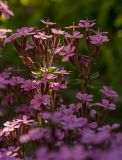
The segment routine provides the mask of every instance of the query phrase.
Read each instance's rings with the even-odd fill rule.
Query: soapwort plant
[[[116,102],[118,95],[112,88],[104,85],[99,89],[101,96],[98,101],[89,86],[91,82],[90,77],[94,70],[95,64],[102,53],[101,45],[109,41],[108,34],[107,32],[94,31],[96,20],[92,20],[84,19],[85,20],[80,20],[78,24],[74,24],[63,29],[57,28],[55,23],[48,20],[41,20],[42,28],[32,27],[24,27],[16,30],[16,32],[9,35],[7,34],[13,30],[9,29],[0,29],[0,44],[3,49],[10,43],[12,44],[18,53],[18,55],[28,69],[29,74],[28,79],[21,76],[21,69],[9,67],[0,73],[0,113],[4,120],[0,130],[0,160],[6,160],[70,160],[121,160],[122,150],[122,133],[115,132],[114,130],[119,128],[119,124],[115,123],[106,125],[105,116],[107,112],[117,110]],[[64,92],[71,88],[68,77],[73,72],[72,71],[64,69],[64,64],[74,67],[79,75],[80,82],[78,91],[73,98],[75,103],[69,104],[63,96],[62,91]],[[5,3],[1,1],[0,4],[0,14],[6,16],[7,19],[14,14]],[[85,41],[87,54],[80,53],[78,45]]]

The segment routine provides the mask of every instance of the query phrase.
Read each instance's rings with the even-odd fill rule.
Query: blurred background
[[[10,7],[13,11],[15,15],[9,20],[2,18],[0,20],[1,27],[14,29],[14,32],[18,28],[25,26],[36,26],[41,27],[40,19],[50,19],[50,21],[56,22],[58,26],[62,28],[65,26],[71,25],[74,22],[78,23],[79,20],[87,18],[90,19],[96,19],[98,28],[101,31],[107,31],[109,34],[110,42],[103,45],[102,48],[103,51],[101,56],[98,61],[96,66],[100,73],[100,79],[99,84],[106,84],[113,87],[119,94],[119,109],[111,115],[110,119],[114,120],[121,122],[122,118],[121,116],[122,110],[121,106],[122,98],[122,0],[8,0],[7,2]],[[0,59],[0,68],[4,68],[8,66],[22,66],[22,64],[18,57],[18,55],[15,51],[12,46],[8,46],[4,51],[3,55]]]

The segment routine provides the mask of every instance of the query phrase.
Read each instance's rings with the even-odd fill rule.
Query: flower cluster
[[[117,133],[114,131],[120,127],[118,123],[110,124],[106,124],[104,120],[105,116],[108,111],[114,111],[117,107],[116,102],[118,95],[112,88],[105,86],[100,87],[101,97],[94,95],[90,87],[91,81],[91,77],[95,63],[101,52],[100,45],[109,41],[109,39],[106,32],[97,32],[92,29],[96,25],[96,20],[80,20],[78,24],[69,26],[64,29],[60,29],[56,28],[56,23],[51,22],[48,20],[40,20],[44,28],[40,29],[31,27],[24,27],[16,30],[16,32],[7,37],[6,33],[13,31],[8,29],[0,29],[0,40],[4,46],[12,42],[18,53],[19,53],[19,57],[28,68],[28,79],[19,76],[21,69],[15,68],[10,68],[6,69],[0,73],[0,113],[3,123],[0,130],[0,159],[3,160],[7,159],[12,160],[83,160],[117,160],[121,160],[122,148],[122,133]],[[72,99],[73,103],[69,104],[65,98],[63,93],[71,87],[73,83],[72,79],[67,77],[73,72],[65,70],[62,66],[63,63],[69,63],[70,66],[75,68],[79,75],[77,92]],[[3,2],[0,2],[0,13],[5,15],[8,19],[13,14]],[[89,53],[88,55],[79,53],[78,47],[81,39],[86,42],[86,48]]]

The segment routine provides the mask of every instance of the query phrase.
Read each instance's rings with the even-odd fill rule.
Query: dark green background
[[[69,25],[73,22],[77,22],[81,19],[87,18],[90,19],[96,19],[98,28],[101,31],[108,31],[110,40],[110,42],[102,46],[103,50],[102,54],[96,65],[97,69],[100,73],[100,83],[103,84],[103,82],[109,86],[112,86],[119,94],[119,107],[118,111],[113,113],[113,119],[117,119],[117,120],[121,121],[121,115],[122,111],[121,107],[122,97],[122,0],[7,0],[8,4],[15,14],[16,15],[9,20],[1,19],[1,23],[2,27],[11,28],[14,30],[21,27],[26,26],[41,26],[40,19],[45,19],[49,18],[52,22],[57,22],[57,26],[62,28]],[[4,51],[3,57],[0,60],[0,67],[3,68],[6,66],[12,65],[17,66],[22,64],[12,46],[10,44]]]

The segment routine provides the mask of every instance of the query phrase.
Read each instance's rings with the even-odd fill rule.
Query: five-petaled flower
[[[1,1],[0,2],[0,14],[3,14],[7,19],[14,15],[14,13],[8,8],[7,4],[6,4]]]
[[[45,40],[53,37],[52,35],[46,35],[45,32],[38,32],[38,33],[34,35],[34,38]]]
[[[16,30],[16,33],[12,34],[12,35],[5,39],[5,43],[10,43],[8,42],[14,41],[18,38],[20,38],[24,36],[32,35],[36,32],[35,31],[33,27],[23,27],[21,28]]]
[[[43,20],[40,20],[43,24],[51,26],[56,24],[57,23],[51,22],[48,20],[47,21],[42,19]]]
[[[100,106],[106,109],[113,110],[117,109],[116,108],[116,106],[113,102],[112,104],[108,99],[102,99],[101,102],[97,103],[95,103],[95,105]]]
[[[83,38],[83,33],[82,35],[79,31],[75,31],[75,32],[72,33],[74,34],[71,34],[67,32],[65,34],[66,39],[67,38],[71,38],[78,39]]]
[[[103,32],[96,32],[96,34],[94,35],[89,36],[88,38],[91,44],[95,45],[99,45],[103,43],[110,41],[109,40],[108,36],[104,34],[108,34],[105,32],[101,33]]]
[[[10,29],[0,29],[0,39],[5,39],[6,37],[6,33],[12,32],[12,30]]]
[[[76,98],[83,101],[89,102],[93,101],[93,95],[90,95],[86,93],[82,93],[78,92],[76,95]]]
[[[38,94],[34,96],[34,100],[33,98],[30,103],[32,107],[33,108],[37,110],[40,110],[40,106],[42,105],[46,105],[44,106],[49,105],[50,105],[50,96],[48,95],[42,95]]]
[[[64,57],[63,58],[62,61],[65,62],[69,60],[69,58],[73,56],[75,51],[75,46],[71,46],[70,44],[66,46],[65,46],[61,52],[58,54]]]
[[[59,35],[63,35],[65,32],[59,29],[53,28],[51,29],[53,34]]]
[[[102,89],[100,89],[101,92],[108,97],[115,98],[113,97],[118,97],[118,95],[115,91],[110,88],[106,86],[103,86]]]
[[[79,27],[84,28],[89,28],[93,27],[96,23],[95,24],[96,20],[89,20],[85,19],[87,20],[80,20],[79,23]]]

